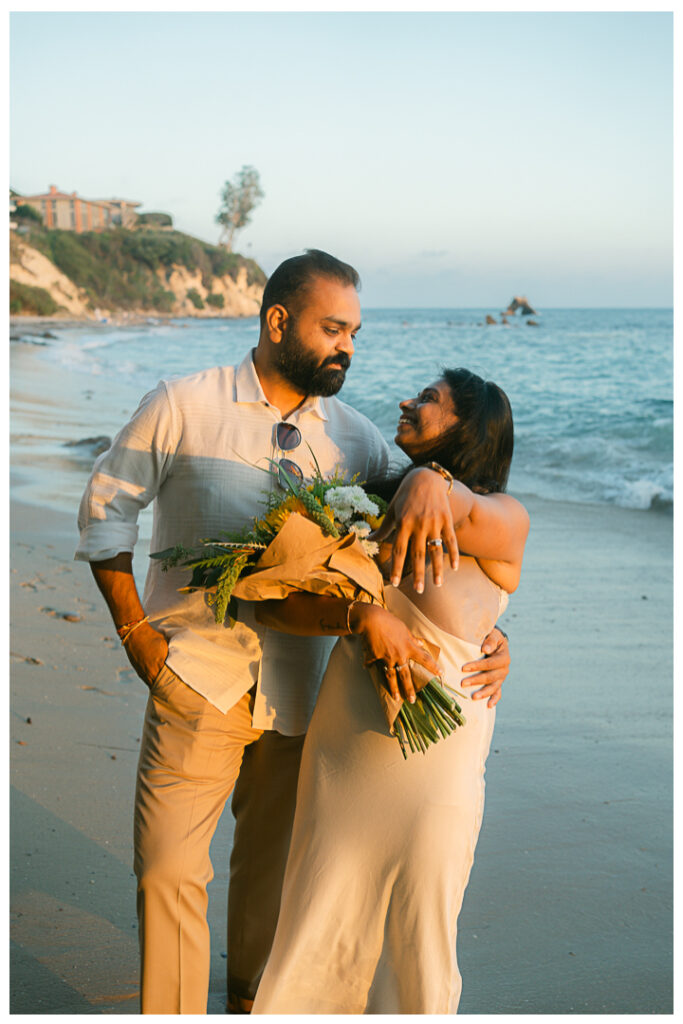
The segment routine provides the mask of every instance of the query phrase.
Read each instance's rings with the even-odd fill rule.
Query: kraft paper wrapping
[[[376,564],[363,548],[357,536],[353,532],[340,539],[330,538],[312,521],[297,513],[293,513],[259,559],[253,572],[238,581],[233,592],[234,597],[249,601],[279,600],[299,591],[352,600],[360,600],[385,606],[383,577]],[[390,732],[394,735],[394,723],[403,704],[403,700],[394,700],[386,688],[383,666],[375,661],[368,668],[383,709]],[[421,686],[433,677],[421,665],[411,662],[411,674],[416,685]],[[415,637],[437,660],[440,652],[438,647],[420,637]]]
[[[317,524],[295,512],[287,520],[275,538],[260,557],[253,572],[239,580],[233,592],[235,597],[251,601],[282,599],[296,591],[304,591],[329,596],[357,599],[384,605],[382,575],[374,562],[366,553],[354,532],[340,539],[325,536]]]

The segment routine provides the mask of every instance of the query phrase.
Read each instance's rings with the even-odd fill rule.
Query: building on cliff
[[[72,231],[79,233],[86,231],[99,231],[118,226],[126,228],[133,227],[137,219],[136,208],[143,204],[135,201],[120,199],[100,199],[92,200],[79,197],[76,192],[68,194],[59,191],[56,185],[51,185],[48,193],[28,196],[24,196],[14,193],[13,198],[17,206],[30,205],[39,212],[46,227]]]

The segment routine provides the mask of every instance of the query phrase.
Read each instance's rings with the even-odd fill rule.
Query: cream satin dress
[[[462,986],[456,958],[457,921],[470,871],[483,813],[485,766],[496,714],[484,701],[460,700],[467,722],[446,739],[404,760],[397,740],[390,735],[376,692],[363,663],[363,646],[357,637],[343,637],[333,649],[305,744],[297,795],[297,806],[276,937],[252,1012],[261,1014],[392,1013],[440,1014],[456,1012]],[[438,645],[446,684],[460,689],[462,664],[482,657],[480,645],[507,604],[507,595],[488,579],[473,558],[461,557],[459,570],[446,570],[442,589],[427,581],[424,595],[416,595],[408,577],[398,590],[387,588],[388,607],[416,634]]]

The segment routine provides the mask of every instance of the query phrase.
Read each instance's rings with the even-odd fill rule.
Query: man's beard
[[[350,364],[350,357],[344,352],[335,353],[319,364],[315,355],[307,351],[296,330],[296,324],[286,326],[281,343],[276,348],[277,367],[283,377],[302,394],[327,397],[334,395],[341,389],[345,379],[346,371]],[[340,364],[340,369],[330,367],[334,363]]]

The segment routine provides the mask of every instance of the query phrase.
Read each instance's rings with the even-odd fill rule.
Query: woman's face
[[[433,442],[456,424],[457,416],[449,387],[444,380],[438,380],[423,389],[416,398],[400,402],[401,415],[398,422],[395,443],[410,457],[432,446]]]

